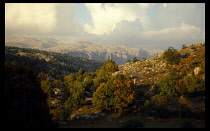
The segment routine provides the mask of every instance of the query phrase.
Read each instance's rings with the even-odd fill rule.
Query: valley
[[[9,2],[4,4],[5,12],[5,31],[4,56],[5,60],[3,69],[4,77],[4,86],[2,86],[3,106],[2,128],[123,128],[207,128],[206,119],[208,115],[208,94],[206,82],[207,78],[206,52],[205,33],[205,2],[175,3],[84,3],[77,2],[73,3],[21,3]]]
[[[201,128],[205,127],[205,43],[199,43],[188,46],[184,46],[179,50],[170,47],[165,51],[150,58],[146,58],[138,59],[134,62],[127,62],[121,65],[117,65],[111,56],[109,60],[99,61],[94,61],[87,58],[83,58],[69,54],[64,51],[61,53],[51,52],[34,49],[5,46],[5,67],[20,66],[27,69],[32,67],[36,74],[37,81],[40,85],[41,89],[46,95],[46,100],[52,120],[61,128],[98,128],[119,128],[127,124],[131,121],[137,124],[136,126],[147,128],[153,128],[157,127],[168,128],[174,127],[177,128],[189,126]],[[93,44],[83,43],[77,45],[79,51],[82,47],[87,48]],[[19,71],[17,75],[25,77],[24,72]],[[122,49],[115,48],[116,51],[110,50],[114,54]],[[99,49],[104,49],[97,44],[94,46]],[[60,45],[48,48],[49,49],[55,48]],[[12,79],[13,76],[7,76]],[[14,79],[19,78],[15,76]],[[24,82],[24,80],[17,83]]]

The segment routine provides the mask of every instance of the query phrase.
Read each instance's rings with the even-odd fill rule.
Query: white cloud
[[[201,28],[183,23],[180,26],[167,28],[157,31],[147,31],[143,33],[141,37],[146,41],[148,41],[145,43],[150,43],[150,46],[154,48],[156,45],[156,48],[161,48],[165,49],[170,45],[180,49],[181,45],[185,44],[187,45],[200,42],[204,42],[205,38],[204,32]]]
[[[165,3],[164,2],[163,7],[167,7],[167,3]]]
[[[138,5],[146,9],[150,7],[152,5],[149,3],[138,3]]]
[[[81,25],[80,25],[72,19],[75,17],[75,8],[73,4],[69,3],[55,3],[57,4],[52,3],[48,4],[49,3],[6,3],[5,14],[5,30],[6,35],[32,35],[45,37],[53,36],[70,35],[74,36],[79,34],[84,31],[84,30]]]
[[[45,3],[41,4],[27,3],[28,4],[17,3],[15,4],[7,3],[5,10],[5,35],[15,35],[13,34],[26,35],[36,35],[40,37],[52,37],[64,42],[68,42],[87,41],[120,45],[125,45],[140,48],[155,48],[159,49],[167,48],[169,44],[173,44],[177,43],[184,44],[192,44],[198,42],[205,42],[205,4],[181,3],[114,3],[108,3],[104,4],[96,3],[87,3],[85,5],[91,16],[93,25],[88,23],[83,26],[76,22],[74,18],[76,14],[75,9],[75,5],[70,3],[60,4],[49,4]]]
[[[148,31],[144,33],[144,37],[147,38],[151,38],[149,37],[153,38],[156,37],[154,38],[165,39],[169,40],[172,39],[201,39],[202,37],[202,30],[200,28],[193,26],[183,23],[180,26],[176,27],[166,28],[159,31]]]
[[[101,35],[101,37],[105,38],[103,42],[106,43],[110,44],[123,45],[131,47],[145,48],[154,49],[152,48],[161,49],[167,49],[169,45],[175,47],[175,48],[179,48],[184,44],[188,45],[191,44],[199,42],[203,42],[205,38],[205,31],[204,31],[198,27],[190,25],[183,23],[178,26],[174,27],[166,28],[156,31],[146,31],[142,30],[141,24],[139,20],[137,18],[136,21],[121,21],[123,22],[117,24],[116,28],[112,33],[105,35]]]
[[[47,4],[41,3],[43,4],[35,3],[37,4],[25,3],[20,4],[16,3],[8,3],[4,5],[6,6],[5,10],[5,21],[6,29],[11,32],[11,31],[15,31],[15,33],[18,29],[21,32],[27,31],[31,32],[35,32],[38,31],[41,33],[51,32],[56,24],[55,13],[56,13],[55,10],[56,5],[54,4]]]
[[[126,20],[130,21],[135,20],[136,16],[131,12],[125,8],[125,4],[111,4],[113,3],[103,4],[89,3],[85,5],[90,12],[93,20],[94,27],[88,24],[85,25],[85,29],[86,31],[91,33],[100,35],[104,33],[109,33],[115,29],[117,23],[121,22],[122,20]],[[128,6],[130,5],[129,3]]]
[[[178,26],[182,23],[186,23],[190,25],[194,25],[202,29],[204,29],[205,13],[205,4],[193,3],[167,3],[167,8],[165,8],[161,3],[160,7],[157,3],[157,6],[159,6],[155,11],[155,15],[152,16],[151,21],[153,21],[150,25],[151,28],[149,29],[154,30],[160,30],[166,28],[174,27]]]

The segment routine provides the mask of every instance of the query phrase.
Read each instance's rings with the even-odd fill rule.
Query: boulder
[[[194,70],[194,74],[197,75],[201,72],[201,68],[199,67],[195,67]]]

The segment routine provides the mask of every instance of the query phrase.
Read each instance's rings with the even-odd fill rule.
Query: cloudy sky
[[[95,43],[100,43],[116,45],[122,45],[139,48],[158,49],[166,49],[170,46],[180,49],[183,44],[188,45],[195,43],[205,42],[205,3],[54,3],[5,3],[5,36],[29,36],[54,38],[62,42],[69,43],[83,41],[87,41]]]

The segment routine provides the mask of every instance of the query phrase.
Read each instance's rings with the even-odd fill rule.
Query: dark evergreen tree
[[[163,54],[163,59],[167,61],[167,63],[172,65],[173,64],[178,64],[180,59],[181,54],[175,49],[173,47],[169,46],[169,47]]]
[[[47,97],[43,90],[40,88],[41,86],[36,76],[37,76],[36,71],[33,70],[33,69],[26,65],[6,64],[5,67],[5,85],[4,100],[5,98],[4,108],[5,112],[4,115],[6,118],[4,119],[5,123],[4,127],[21,128],[33,128],[48,127],[52,127],[52,122],[51,117],[49,113],[49,109],[46,100]]]
[[[137,62],[138,61],[137,57],[134,57],[132,60],[132,62]]]

